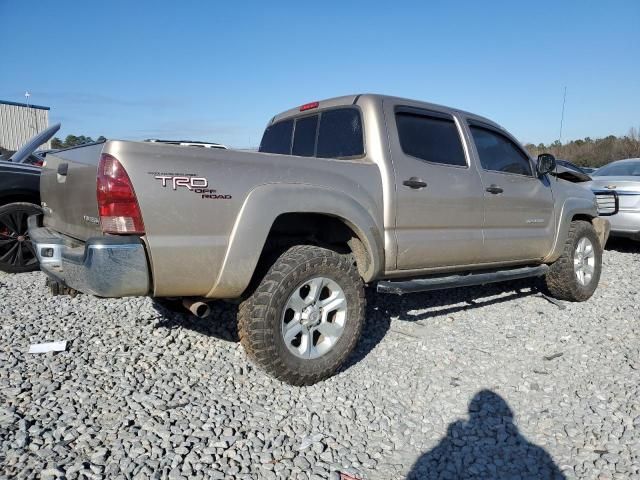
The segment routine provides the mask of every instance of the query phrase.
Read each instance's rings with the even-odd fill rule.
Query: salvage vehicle
[[[23,164],[18,164],[6,161],[0,161],[0,270],[9,273],[18,273],[32,271],[39,269],[37,257],[29,236],[27,228],[27,220],[29,216],[40,212],[39,184],[40,180],[40,167]]]
[[[612,162],[600,168],[593,173],[590,187],[597,196],[615,194],[617,199],[616,214],[610,218],[612,236],[628,238],[634,240],[640,240],[640,157]]]
[[[41,165],[45,157],[40,154],[34,152],[38,147],[49,140],[60,128],[60,124],[56,124],[33,137],[27,144],[4,160],[0,160],[0,270],[9,273],[20,273],[32,271],[39,269],[37,257],[29,235],[27,221],[28,217],[40,212],[40,197],[39,193]]]
[[[102,297],[145,295],[157,298],[181,298],[192,313],[207,316],[207,300],[240,299],[238,323],[240,341],[249,357],[269,374],[294,385],[307,385],[329,377],[343,364],[358,341],[365,317],[365,284],[377,283],[378,292],[400,294],[542,276],[551,295],[568,301],[586,301],[593,293],[600,279],[602,247],[608,235],[608,221],[599,217],[592,191],[548,174],[555,168],[555,157],[543,153],[535,162],[507,131],[488,119],[464,111],[407,99],[367,94],[340,97],[303,105],[274,116],[265,130],[258,152],[180,148],[162,144],[113,140],[60,151],[49,157],[41,179],[43,214],[29,219],[41,266],[53,284]]]
[[[556,164],[559,166],[565,167],[565,168],[573,171],[579,173],[587,175],[590,173],[585,170],[585,167],[581,167],[569,161],[561,159],[556,159]]]

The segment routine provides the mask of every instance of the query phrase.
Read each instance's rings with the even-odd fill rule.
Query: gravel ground
[[[591,301],[559,307],[532,290],[529,283],[461,289],[403,297],[379,296],[370,290],[365,336],[347,367],[335,377],[311,387],[295,388],[273,380],[248,364],[234,332],[235,306],[217,304],[210,319],[201,320],[157,310],[149,299],[99,300],[88,296],[48,297],[42,274],[0,275],[0,477],[39,478],[247,478],[338,479],[336,470],[367,479],[499,477],[506,478],[640,478],[640,247],[625,242],[605,251],[602,283]],[[36,355],[26,353],[31,342],[69,340],[67,352]]]

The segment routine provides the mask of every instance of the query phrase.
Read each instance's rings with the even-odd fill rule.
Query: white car
[[[640,241],[640,157],[612,162],[598,169],[592,175],[592,182],[590,186],[594,193],[615,192],[617,199],[617,213],[607,218],[611,225],[611,235],[630,238]]]

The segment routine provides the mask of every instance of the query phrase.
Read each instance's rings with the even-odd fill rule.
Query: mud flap
[[[600,241],[602,247],[604,248],[607,241],[609,237],[611,227],[609,221],[605,219],[599,217],[593,219],[592,223]]]

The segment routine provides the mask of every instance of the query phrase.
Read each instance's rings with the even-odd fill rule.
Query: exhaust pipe
[[[197,317],[202,318],[209,316],[211,310],[208,304],[204,302],[191,299],[183,299],[182,303],[184,307]]]

